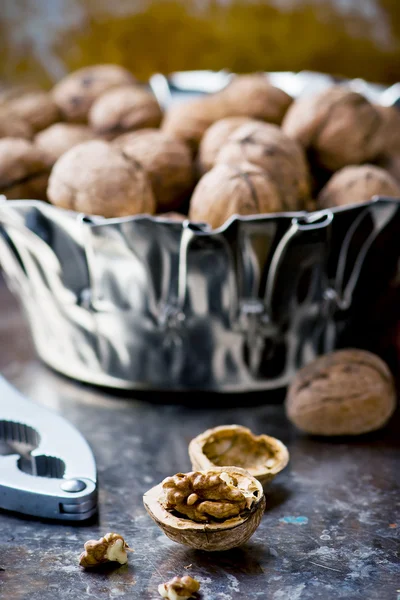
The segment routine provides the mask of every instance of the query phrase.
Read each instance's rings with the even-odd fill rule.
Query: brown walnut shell
[[[221,468],[215,467],[202,473],[208,475],[220,474],[225,473],[237,480],[241,486],[245,483],[253,486],[257,494],[257,498],[250,508],[237,516],[223,520],[204,523],[197,522],[169,511],[163,505],[165,495],[162,482],[144,494],[143,500],[145,508],[151,517],[169,538],[176,542],[198,549],[208,551],[224,551],[244,544],[253,534],[259,525],[265,509],[266,502],[261,483],[244,470],[238,467],[227,467]]]
[[[318,197],[318,203],[321,208],[325,208],[366,202],[378,195],[400,197],[400,186],[392,176],[385,170],[373,165],[363,165],[361,166],[348,166],[335,173],[321,191]]]
[[[387,366],[377,355],[361,350],[349,349],[337,351],[319,358],[300,370],[295,376],[288,390],[286,400],[286,412],[289,419],[300,429],[311,434],[328,436],[361,434],[376,430],[383,427],[394,411],[396,404],[396,392],[393,378]]]
[[[124,156],[141,164],[149,177],[156,200],[158,211],[175,211],[189,195],[193,188],[194,178],[192,157],[188,146],[179,140],[170,136],[159,130],[143,130],[135,133],[130,133],[115,139],[114,144],[123,152]]]
[[[153,214],[155,210],[155,201],[149,180],[143,168],[138,164],[128,159],[116,148],[104,141],[98,140],[92,140],[75,146],[60,157],[53,167],[50,177],[48,189],[48,200],[59,207],[89,214],[101,215],[105,217],[119,217],[143,213]]]
[[[2,138],[0,141],[0,192],[10,199],[46,199],[46,190],[49,170],[39,149],[27,140],[16,138]]]
[[[94,138],[94,134],[90,128],[84,125],[68,123],[55,123],[37,134],[34,139],[34,143],[41,151],[45,161],[50,167],[67,151],[74,146],[83,142],[88,141]]]
[[[302,147],[296,142],[284,134],[278,126],[266,123],[252,121],[242,125],[231,134],[217,155],[215,163],[237,164],[247,162],[257,165],[266,171],[275,183],[281,198],[281,203],[284,210],[294,211],[304,208],[304,205],[310,194],[310,177],[306,160]]]
[[[189,216],[190,220],[204,222],[215,228],[222,226],[232,215],[252,215],[279,212],[283,209],[280,196],[276,186],[269,174],[258,166],[247,163],[236,165],[218,164],[202,177],[194,190],[190,203]]]
[[[254,74],[239,75],[233,78],[231,82],[218,94],[224,104],[226,116],[245,116],[280,125],[286,112],[293,101],[292,97],[282,90],[272,85],[265,74],[253,73]]]
[[[210,126],[205,132],[200,144],[199,151],[197,159],[199,172],[203,174],[211,169],[214,165],[218,153],[231,134],[242,125],[252,120],[247,117],[237,116],[235,117],[228,117],[217,121]]]
[[[79,122],[85,122],[92,104],[101,94],[114,87],[135,83],[135,79],[131,73],[119,65],[109,64],[103,64],[81,68],[71,73],[66,76],[54,86],[52,92],[53,98],[60,110],[64,119],[68,121]]]
[[[28,123],[34,132],[41,131],[61,119],[58,107],[49,93],[42,91],[32,91],[24,94],[12,101],[12,111],[21,119]]]
[[[351,164],[358,164],[372,160],[381,153],[383,141],[380,131],[382,120],[381,115],[371,103],[364,97],[341,86],[335,86],[316,94],[297,99],[288,110],[282,124],[282,129],[287,135],[300,143],[312,156],[314,162],[329,170],[334,171]]]
[[[159,127],[162,119],[162,111],[154,95],[142,87],[130,85],[118,87],[105,92],[94,102],[89,112],[89,124],[96,133],[104,137],[111,138],[127,132],[145,128]]]
[[[285,445],[279,440],[273,437],[265,435],[256,436],[248,428],[238,425],[226,425],[210,429],[202,433],[192,440],[189,445],[189,453],[193,470],[206,470],[216,467],[235,466],[243,468],[264,485],[285,468],[289,460],[289,454]]]

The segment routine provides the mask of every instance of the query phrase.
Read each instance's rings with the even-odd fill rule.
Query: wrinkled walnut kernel
[[[187,600],[200,590],[200,583],[195,579],[189,576],[184,576],[182,577],[174,577],[171,581],[158,585],[158,591],[162,597],[168,600]]]
[[[192,472],[187,474],[179,473],[172,477],[166,478],[163,483],[163,488],[165,492],[165,508],[181,514],[196,522],[207,522],[211,520],[223,520],[238,516],[243,511],[250,508],[256,498],[254,494],[255,489],[240,489],[236,478],[225,473],[219,474]]]
[[[122,536],[116,533],[107,533],[106,535],[98,540],[89,540],[84,545],[85,551],[80,555],[79,562],[80,566],[87,568],[88,567],[92,567],[109,562],[117,562],[124,565],[128,561],[127,552],[133,552],[133,549],[130,548]]]

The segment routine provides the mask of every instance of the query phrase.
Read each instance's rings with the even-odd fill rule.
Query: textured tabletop
[[[57,410],[78,427],[92,446],[98,465],[100,493],[100,517],[88,525],[55,524],[0,512],[0,598],[39,600],[136,598],[142,600],[157,599],[157,585],[176,575],[190,574],[200,581],[203,600],[306,600],[329,599],[396,600],[400,594],[400,505],[399,414],[382,432],[354,439],[328,440],[312,439],[296,433],[286,420],[279,396],[217,396],[208,394],[172,395],[148,394],[117,396],[79,385],[49,371],[37,360],[22,316],[13,298],[0,281],[0,372],[33,400]],[[217,555],[194,551],[168,540],[143,509],[142,494],[169,474],[190,469],[187,448],[190,439],[208,427],[230,423],[238,423],[279,438],[288,446],[291,456],[290,465],[271,483],[267,493],[267,509],[261,525],[247,546]],[[86,540],[99,537],[110,530],[123,535],[135,551],[127,565],[100,573],[87,573],[78,566],[78,557]]]

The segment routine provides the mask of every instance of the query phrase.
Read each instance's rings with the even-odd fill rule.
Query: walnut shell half
[[[243,468],[264,485],[284,469],[289,460],[289,454],[285,445],[278,439],[265,435],[256,436],[248,428],[238,425],[224,425],[205,431],[192,440],[189,445],[189,454],[193,469],[210,469],[215,467],[236,466]]]
[[[266,504],[261,483],[240,467],[216,467],[200,472],[175,475],[149,490],[143,497],[144,505],[150,516],[169,538],[176,542],[198,549],[208,551],[224,551],[244,544],[252,535],[260,523]],[[199,513],[207,516],[206,520],[199,522],[175,509],[186,505],[185,511],[196,518]],[[240,503],[240,509],[238,514],[224,518],[222,514],[231,513],[231,505]],[[204,513],[202,509],[203,503],[205,507]]]

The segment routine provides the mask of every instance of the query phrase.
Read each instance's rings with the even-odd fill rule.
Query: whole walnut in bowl
[[[179,140],[169,136],[162,131],[149,129],[127,134],[115,139],[113,143],[123,152],[124,156],[137,162],[143,167],[150,180],[159,211],[172,211],[178,208],[191,192],[194,182],[192,157],[188,146]]]
[[[280,125],[286,112],[293,101],[292,97],[282,90],[272,85],[265,74],[259,73],[240,75],[234,77],[230,83],[218,94],[225,107],[226,116],[245,116]]]
[[[245,161],[257,165],[266,171],[275,183],[281,198],[281,202],[283,210],[298,210],[303,208],[306,201],[310,194],[310,178],[307,164],[303,150],[299,144],[284,134],[278,126],[266,123],[252,121],[237,128],[228,138],[218,153],[215,160],[216,164],[238,164]]]
[[[351,164],[358,164],[372,160],[380,154],[384,143],[383,136],[379,133],[382,120],[378,111],[365,97],[342,86],[335,86],[314,95],[301,97],[294,102],[287,112],[282,124],[282,129],[287,135],[300,143],[311,155],[313,160],[321,166],[329,170],[334,171]]]
[[[144,213],[154,214],[155,210],[155,201],[151,186],[145,171],[140,165],[125,157],[122,152],[105,141],[93,140],[76,145],[60,157],[53,167],[49,180],[48,193],[49,201],[59,207],[89,214],[100,215],[107,217],[119,217]]]
[[[80,143],[94,139],[94,132],[88,127],[84,125],[68,123],[55,123],[37,134],[34,139],[34,143],[41,151],[45,161],[51,168],[61,155],[74,146]]]
[[[33,136],[33,131],[31,125],[16,115],[9,106],[5,105],[0,107],[0,139],[8,137],[26,139],[31,139]]]
[[[221,227],[232,215],[251,215],[280,212],[282,208],[280,195],[274,182],[267,172],[255,165],[247,163],[236,165],[218,164],[202,177],[194,190],[190,203],[189,217],[191,221],[205,222],[214,228]]]
[[[376,110],[381,119],[381,124],[377,134],[382,141],[382,151],[383,155],[387,155],[400,154],[400,109],[394,106],[387,106],[375,105]]]
[[[71,73],[66,76],[55,85],[52,91],[53,98],[59,108],[64,119],[68,121],[79,122],[85,122],[91,106],[96,99],[106,91],[114,87],[135,83],[135,79],[131,73],[121,66],[112,64],[101,64],[82,68]]]
[[[57,106],[50,93],[43,91],[31,91],[23,94],[12,101],[12,110],[18,117],[27,122],[35,133],[48,127],[60,119],[60,114]]]
[[[162,119],[162,111],[154,95],[149,91],[141,87],[132,85],[128,86],[123,86],[109,90],[100,96],[93,104],[89,112],[89,124],[96,133],[104,137],[112,138],[126,132],[144,128],[158,127]]]
[[[289,419],[300,429],[311,434],[328,436],[343,435],[356,435],[376,430],[384,426],[394,411],[396,404],[396,392],[393,378],[387,366],[378,356],[362,350],[350,349],[334,352],[320,357],[305,367],[298,371],[288,389],[286,400],[286,412]]]
[[[49,174],[49,170],[39,149],[34,146],[30,141],[24,139],[14,138],[2,138],[0,141],[0,194],[4,194],[9,199],[32,199],[45,200],[47,183]]]
[[[366,202],[372,199],[373,196],[392,196],[400,198],[400,185],[396,181],[388,172],[381,168],[373,165],[364,165],[360,166],[348,166],[336,172],[321,191],[318,197],[318,205],[322,208],[326,208]]]
[[[199,172],[203,174],[212,168],[214,165],[219,151],[231,134],[242,125],[251,121],[248,117],[238,116],[234,117],[228,117],[217,121],[210,126],[205,132],[201,140],[197,159]]]

